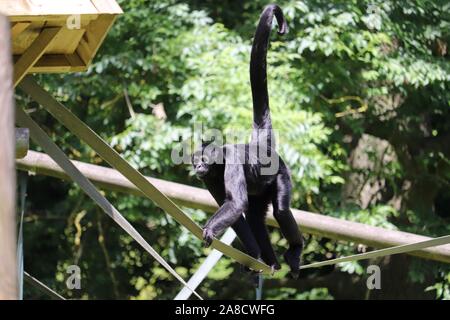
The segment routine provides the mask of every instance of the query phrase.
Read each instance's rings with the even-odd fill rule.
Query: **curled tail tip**
[[[283,20],[283,23],[279,25],[278,32],[276,32],[280,35],[283,35],[287,33],[288,33],[288,26],[285,20]]]
[[[277,19],[278,29],[278,33],[279,35],[283,35],[287,33],[288,31],[288,26],[285,18],[281,8],[276,4],[270,4],[265,7],[263,11],[269,10],[274,14],[276,19]]]

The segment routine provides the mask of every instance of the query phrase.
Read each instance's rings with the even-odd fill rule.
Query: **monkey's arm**
[[[260,258],[261,252],[259,246],[245,217],[241,214],[236,222],[231,226],[236,233],[239,239],[242,243],[245,249],[248,254],[255,258]],[[208,180],[210,181],[204,181],[209,191],[218,204],[220,206],[224,204],[225,196],[225,189],[224,182],[215,180],[214,181]]]
[[[225,167],[224,177],[225,193],[225,200],[216,213],[209,219],[204,228],[203,235],[206,247],[210,245],[214,237],[236,222],[247,208],[248,204],[247,189],[243,164],[226,164]]]

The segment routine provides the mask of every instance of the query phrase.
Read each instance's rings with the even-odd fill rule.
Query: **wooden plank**
[[[107,34],[109,30],[114,22],[116,16],[112,15],[100,15],[99,18],[93,21],[86,27],[86,31],[83,37],[80,42],[77,52],[84,61],[86,65],[89,65],[94,57]]]
[[[74,53],[75,54],[65,55],[65,57],[71,66],[72,67],[79,67],[86,68],[86,66],[79,56],[78,54]]]
[[[0,4],[0,10],[4,15],[11,16],[28,16],[51,15],[60,15],[83,14],[93,14],[98,13],[97,8],[92,4],[90,0],[74,0],[66,1],[44,0],[3,0]]]
[[[46,50],[45,54],[70,54],[75,52],[80,40],[85,32],[86,22],[81,21],[79,29],[67,29],[64,24],[61,23],[59,27],[63,27],[60,33],[52,43]],[[13,39],[12,45],[13,47],[13,55],[19,55],[23,54],[36,39],[44,28],[44,23],[39,24],[34,21],[26,30]],[[45,28],[50,28],[49,24],[45,24]]]
[[[97,8],[98,12],[112,14],[120,14],[124,12],[122,10],[115,0],[92,0],[91,1],[96,8]]]
[[[11,38],[13,39],[15,38],[25,30],[31,23],[32,22],[15,22],[17,23],[13,23],[11,27]]]
[[[379,248],[383,248],[430,240],[431,238],[410,233],[371,226],[360,223],[295,209],[291,209],[296,220],[303,232],[338,240],[349,241]],[[210,213],[214,213],[218,207],[216,202],[207,190],[151,177],[145,177],[154,185],[177,204],[188,207],[203,210]],[[144,196],[140,190],[116,170],[109,168],[77,161],[71,162],[91,181],[102,189],[125,193],[140,196]],[[16,160],[18,170],[30,171],[34,173],[62,179],[70,180],[66,173],[46,154],[34,151],[30,151],[24,159]],[[442,262],[450,263],[450,244],[407,253],[419,257]],[[266,222],[272,226],[278,227],[270,211]]]
[[[2,142],[0,145],[0,253],[0,300],[11,299],[18,299],[19,292],[18,283],[17,244],[16,213],[15,205],[16,197],[15,193],[16,187],[15,164],[14,165],[15,151],[14,108],[12,79],[13,75],[11,54],[10,37],[10,21],[5,17],[0,14],[0,135]]]
[[[79,72],[88,70],[84,63],[76,53],[73,54],[58,54],[60,55],[52,54],[46,54],[41,57],[33,66],[29,71],[29,73],[51,73],[74,72]],[[14,60],[18,60],[20,56],[14,56]]]
[[[65,15],[62,14],[58,15],[31,15],[13,16],[9,16],[9,18],[12,23],[23,22],[27,22],[27,21],[35,23],[36,22],[46,22],[46,26],[65,26],[67,19],[74,15],[65,14]],[[97,13],[91,13],[89,14],[81,14],[81,21],[88,21],[96,19],[100,15]]]
[[[23,54],[28,48],[32,43],[37,38],[44,27],[46,21],[31,21],[29,27],[16,37],[12,39],[12,46],[13,54]]]
[[[28,49],[17,61],[14,66],[14,78],[13,82],[14,88],[18,84],[32,67],[39,58],[43,55],[45,51],[55,38],[62,29],[63,28],[45,28]]]
[[[73,72],[79,72],[87,70],[87,67],[84,63],[76,53],[69,55],[45,55],[31,68],[30,72],[43,73],[50,73]]]
[[[62,28],[61,32],[58,34],[46,50],[46,54],[71,54],[75,52],[78,45],[86,30],[82,28],[76,29],[71,30],[66,28]]]
[[[45,54],[69,54],[74,53],[77,47],[80,40],[85,32],[84,28],[70,30],[63,26],[61,30],[49,46],[45,49]],[[47,29],[51,27],[46,26],[45,28],[39,27],[35,27],[36,24],[33,23],[30,27],[21,34],[14,39],[12,44],[13,48],[13,55],[19,55],[24,54],[33,43],[40,35],[43,29]]]
[[[53,73],[66,72],[76,72],[85,71],[95,55],[118,14],[123,12],[114,0],[77,0],[68,2],[70,9],[59,3],[44,0],[34,1],[29,4],[23,1],[2,0],[5,2],[0,2],[0,9],[16,15],[8,16],[13,23],[14,32],[15,36],[13,40],[13,52],[16,57],[16,62],[14,82],[15,86],[27,72]],[[46,30],[51,27],[61,27],[60,33],[56,37],[40,54],[36,49],[43,36],[44,25]],[[90,7],[90,10],[86,11],[81,10],[80,17],[80,28],[67,28],[67,19],[77,14],[76,8]],[[70,55],[65,58],[45,57],[50,54],[63,54]],[[51,5],[51,10],[47,12],[42,8]],[[65,15],[58,7],[63,7],[67,11]],[[59,67],[54,63],[58,61],[62,63]],[[28,27],[24,28],[24,23],[28,23]],[[37,47],[30,50],[33,45]]]
[[[82,60],[83,61],[85,65],[89,65],[91,61],[93,58],[91,54],[91,50],[89,47],[89,46],[86,41],[82,38],[79,43],[78,48],[77,46],[76,52]]]

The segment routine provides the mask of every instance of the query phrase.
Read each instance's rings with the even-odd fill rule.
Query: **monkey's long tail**
[[[277,4],[270,4],[265,7],[261,15],[260,20],[255,33],[251,54],[250,67],[250,76],[253,101],[253,113],[254,129],[271,129],[271,123],[269,105],[269,101],[267,85],[267,72],[266,74],[267,65],[266,58],[273,17],[275,15],[278,25],[278,34],[282,35],[287,32],[288,27],[281,9]]]

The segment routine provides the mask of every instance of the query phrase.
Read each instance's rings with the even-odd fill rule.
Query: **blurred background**
[[[273,31],[268,56],[268,79],[272,118],[279,137],[279,152],[291,168],[294,187],[292,207],[385,228],[432,236],[450,234],[450,94],[449,90],[450,70],[448,48],[450,29],[448,1],[313,1],[279,1],[289,24],[289,33],[281,38]],[[145,175],[201,187],[201,183],[191,174],[189,165],[174,165],[170,157],[172,148],[179,144],[179,137],[188,137],[194,123],[202,122],[226,132],[236,128],[250,128],[252,116],[249,76],[249,57],[252,39],[260,13],[268,1],[170,1],[118,0],[124,12],[116,21],[87,73],[37,76],[40,83],[119,151]],[[67,298],[89,299],[172,299],[181,288],[176,280],[117,226],[73,184],[49,177],[33,176],[28,179],[28,194],[24,229],[25,269]],[[373,260],[347,263],[319,269],[304,270],[299,281],[289,280],[283,271],[265,281],[263,298],[271,299],[450,299],[450,265],[403,255],[397,255]],[[187,280],[206,257],[201,242],[147,199],[108,191],[107,196],[155,248]],[[199,288],[199,294],[216,299],[246,299],[255,297],[252,279],[231,259],[223,257]],[[36,104],[18,91],[17,103],[33,111],[32,115],[73,159],[104,165],[101,159]],[[306,244],[304,263],[373,250],[357,243],[342,242],[305,234]],[[381,266],[382,290],[367,290],[365,269],[370,263]],[[67,265],[78,264],[82,272],[82,290],[68,290],[65,284]],[[281,256],[286,244],[277,229],[269,228],[276,251]],[[208,217],[203,211],[183,208],[201,225]],[[25,298],[47,298],[31,288],[25,291]]]

